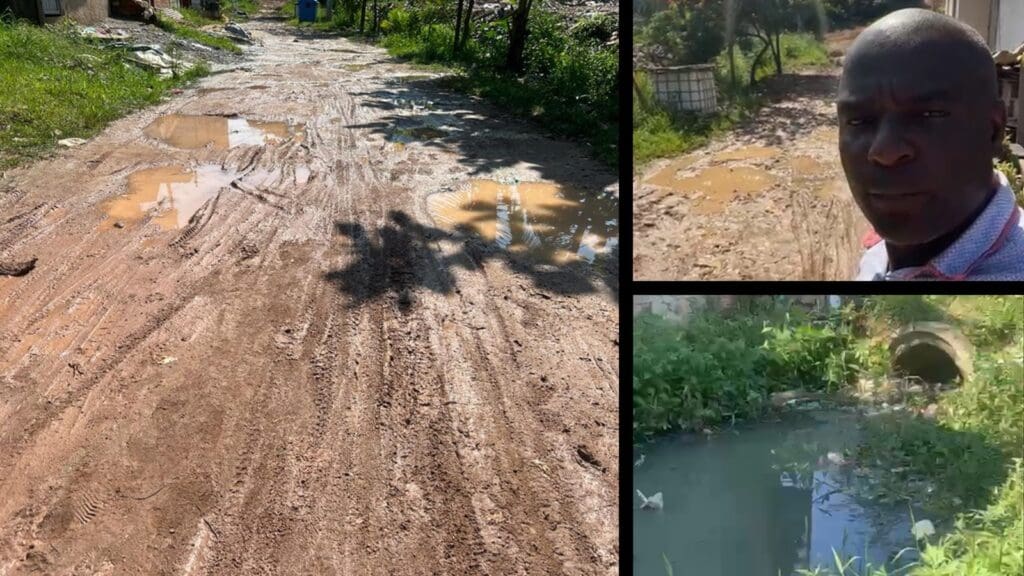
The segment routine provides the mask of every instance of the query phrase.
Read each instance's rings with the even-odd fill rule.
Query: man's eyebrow
[[[897,98],[897,102],[902,105],[910,105],[941,101],[946,101],[955,100],[954,94],[950,91],[946,89],[937,89],[931,91],[913,94],[905,98]],[[837,107],[841,109],[855,108],[861,108],[876,105],[877,99],[872,97],[862,98],[848,96],[846,97],[841,97],[836,100]]]

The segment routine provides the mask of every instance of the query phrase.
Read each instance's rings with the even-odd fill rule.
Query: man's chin
[[[937,238],[939,235],[934,235],[919,233],[902,228],[890,229],[880,226],[876,226],[874,231],[889,245],[903,247],[910,247],[923,245]]]

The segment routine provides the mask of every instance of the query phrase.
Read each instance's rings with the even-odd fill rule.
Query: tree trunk
[[[776,31],[774,55],[776,66],[777,75],[782,75],[783,71],[782,67],[781,54],[781,31]]]
[[[756,71],[761,59],[766,51],[768,50],[771,44],[771,40],[766,40],[762,39],[764,42],[762,48],[753,61],[751,66],[750,75],[750,79],[749,83],[752,87],[756,81]]]
[[[379,28],[379,19],[378,0],[373,0],[373,32],[375,36],[378,34]]]
[[[474,0],[469,0],[466,14],[464,20],[464,29],[461,38],[461,45],[460,49],[464,49],[470,34],[470,27],[474,4]]]
[[[454,31],[454,36],[453,53],[458,53],[460,49],[460,35],[462,28],[462,17],[464,0],[458,0],[457,7],[455,28]]]
[[[729,56],[730,80],[732,88],[735,88],[736,84],[735,62],[734,55],[734,47],[735,43],[734,41],[729,44],[728,52]]]
[[[359,27],[360,33],[365,33],[365,24],[366,8],[368,0],[362,0],[361,5],[361,12],[360,23]]]
[[[516,8],[512,15],[509,49],[506,64],[507,68],[513,72],[518,73],[522,72],[524,68],[524,54],[527,30],[529,12],[532,4],[532,0],[519,0]]]

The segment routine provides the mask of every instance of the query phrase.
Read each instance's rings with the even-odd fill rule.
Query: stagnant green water
[[[870,481],[849,459],[859,437],[858,417],[845,412],[816,412],[789,417],[783,422],[740,427],[708,437],[693,434],[668,436],[638,449],[645,461],[633,470],[634,486],[648,496],[662,491],[665,508],[655,511],[641,510],[639,496],[633,494],[634,575],[649,576],[667,574],[662,554],[669,559],[675,576],[791,576],[797,569],[832,565],[833,548],[845,557],[861,557],[853,564],[861,570],[865,558],[876,567],[886,565],[890,569],[916,559],[916,551],[902,555],[897,564],[891,561],[900,550],[914,545],[908,507],[883,505],[855,496],[857,486]]]

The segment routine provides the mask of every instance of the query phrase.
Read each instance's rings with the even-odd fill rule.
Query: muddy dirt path
[[[615,222],[593,216],[617,205],[616,175],[587,158],[578,146],[551,140],[473,99],[442,92],[435,82],[373,48],[338,38],[297,37],[280,22],[251,25],[261,42],[246,68],[216,75],[162,105],[122,119],[87,144],[7,175],[0,185],[0,260],[38,259],[34,271],[0,281],[0,574],[618,574],[617,447],[618,363]],[[528,181],[583,191],[572,202]],[[433,193],[451,193],[432,214]],[[160,118],[171,115],[222,115],[212,119]]]
[[[860,240],[868,226],[850,196],[838,157],[834,102],[838,79],[834,72],[792,75],[772,81],[769,103],[750,121],[703,148],[682,157],[657,162],[647,167],[634,183],[634,278],[645,280],[705,279],[804,280],[852,280],[861,254]]]

